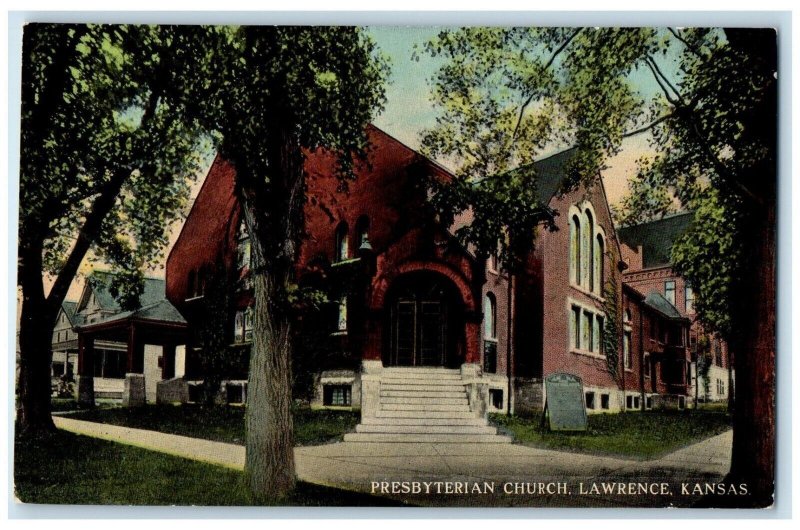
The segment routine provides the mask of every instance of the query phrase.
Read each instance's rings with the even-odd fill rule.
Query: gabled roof
[[[81,309],[84,307],[87,300],[89,290],[93,293],[97,302],[103,310],[117,312],[121,310],[119,304],[109,290],[114,274],[106,271],[94,271],[89,277],[86,283],[80,304]],[[148,277],[144,279],[144,289],[140,299],[140,306],[144,307],[152,305],[160,301],[165,299],[165,280],[158,278],[150,278]]]
[[[660,313],[664,316],[671,319],[679,319],[683,318],[682,316],[672,303],[671,303],[662,295],[656,291],[652,291],[645,297],[644,304]]]
[[[182,324],[186,324],[186,320],[170,302],[165,299],[163,299],[155,303],[145,306],[133,311],[126,311],[109,316],[93,323],[92,326],[113,322],[127,320],[146,320]]]
[[[538,196],[542,206],[546,206],[551,200],[561,189],[564,181],[567,175],[567,165],[577,149],[573,147],[535,161],[531,164],[519,167],[509,172],[512,174],[522,174],[531,173],[535,175],[536,189]]]
[[[67,301],[65,300],[62,304],[62,308],[67,318],[72,326],[76,325],[75,317],[76,309],[77,311],[78,302],[74,301]]]
[[[671,263],[671,250],[674,243],[689,227],[693,219],[693,212],[680,212],[660,219],[637,225],[621,228],[617,232],[620,240],[632,248],[642,247],[642,259],[644,268],[650,268],[668,265]]]

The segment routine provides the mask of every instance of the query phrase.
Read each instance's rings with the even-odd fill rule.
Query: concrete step
[[[381,420],[388,419],[388,420],[404,418],[405,419],[445,419],[449,420],[462,419],[477,419],[476,414],[470,411],[454,411],[450,410],[440,411],[435,411],[423,408],[418,408],[415,410],[389,410],[385,409],[376,411],[375,418]]]
[[[477,418],[473,416],[467,417],[446,418],[428,417],[384,417],[364,418],[361,422],[362,425],[412,425],[419,426],[423,425],[432,426],[485,426],[489,424],[485,418]]]
[[[452,375],[456,375],[460,377],[461,375],[460,369],[451,369],[435,367],[425,367],[422,366],[418,367],[396,367],[384,368],[381,373],[384,374],[406,374],[410,373],[417,374]]]
[[[464,390],[458,391],[434,390],[427,390],[423,391],[419,390],[384,390],[382,388],[380,394],[381,398],[388,397],[396,397],[400,398],[404,397],[409,398],[415,397],[416,398],[466,398],[466,393]]]
[[[431,404],[426,401],[424,404],[412,403],[381,403],[381,408],[385,411],[417,411],[460,412],[470,412],[469,404]]]
[[[356,428],[356,433],[377,433],[410,434],[474,434],[478,435],[489,434],[497,434],[497,428],[489,426],[463,425],[441,425],[437,426],[425,425],[382,425],[360,424]]]
[[[412,397],[408,396],[400,397],[384,397],[383,394],[380,398],[381,405],[388,404],[403,404],[434,405],[470,405],[465,394],[460,397],[449,398],[441,397]]]
[[[465,387],[462,383],[458,382],[436,383],[432,382],[428,383],[410,383],[406,381],[402,381],[398,382],[393,382],[389,383],[385,382],[381,382],[381,390],[425,391],[465,391]]]
[[[484,434],[399,434],[377,433],[349,433],[344,436],[344,442],[366,442],[389,443],[504,443],[511,443],[511,438],[507,436]]]
[[[415,378],[383,378],[381,381],[381,388],[388,387],[428,387],[433,386],[437,387],[458,388],[465,388],[465,386],[461,379],[446,379],[442,380],[438,379],[434,380]]]

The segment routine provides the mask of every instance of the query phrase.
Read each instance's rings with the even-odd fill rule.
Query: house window
[[[253,331],[253,311],[251,307],[243,311],[237,311],[235,316],[234,335],[235,342],[240,343],[252,341]]]
[[[651,376],[651,371],[649,353],[645,352],[643,358],[643,365],[642,369],[645,378],[650,378]]]
[[[631,350],[632,332],[630,331],[625,331],[623,337],[623,359],[624,368],[628,369],[628,370],[632,369],[632,354]]]
[[[488,340],[497,340],[496,308],[496,300],[493,293],[487,293],[484,299],[484,337]]]
[[[608,394],[601,394],[601,409],[608,410],[610,409],[610,395]]]
[[[581,345],[580,337],[581,333],[580,325],[581,317],[580,319],[581,311],[578,306],[572,306],[571,327],[572,347],[575,349],[580,349]]]
[[[496,373],[497,369],[497,342],[492,340],[484,340],[484,372],[489,373]]]
[[[694,296],[692,288],[688,284],[685,287],[685,313],[694,313]]]
[[[582,264],[586,271],[586,275],[588,280],[588,289],[593,292],[596,290],[595,285],[596,281],[594,265],[595,257],[595,245],[593,240],[594,226],[594,222],[593,217],[590,211],[586,209],[585,214],[586,221],[585,240],[584,245],[586,250],[584,254],[584,263]]]
[[[586,392],[585,394],[586,406],[587,409],[594,410],[595,408],[595,393],[593,392]]]
[[[674,307],[675,303],[675,281],[669,280],[664,282],[665,297]]]
[[[581,227],[580,220],[578,215],[574,215],[571,222],[570,241],[570,259],[571,279],[573,284],[577,285],[581,285]]]
[[[65,364],[62,362],[53,362],[52,365],[52,375],[55,377],[59,377],[64,375],[65,371]]]
[[[489,397],[493,408],[499,410],[503,409],[503,389],[489,389]]]
[[[343,295],[340,298],[338,302],[337,321],[337,326],[336,328],[337,332],[346,332],[348,328],[347,300],[347,297]]]
[[[626,408],[629,409],[633,408],[633,396],[629,395],[627,395],[626,398]]]
[[[336,232],[336,238],[335,261],[343,261],[349,259],[349,249],[348,226],[346,222],[341,222],[338,226]]]
[[[721,341],[714,339],[713,343],[714,345],[714,359],[716,365],[722,367],[723,363],[722,362],[722,350]]]
[[[328,406],[351,406],[352,398],[352,390],[350,385],[323,385],[323,405]]]
[[[250,268],[252,263],[251,248],[251,243],[245,222],[243,220],[240,224],[238,235],[237,250],[237,261],[239,269]]]
[[[363,245],[369,241],[369,219],[366,215],[362,215],[358,220],[356,224],[356,232],[357,238],[356,243],[360,249]]]
[[[595,329],[593,334],[594,340],[594,346],[593,351],[602,354],[603,352],[603,345],[604,323],[604,318],[599,315],[594,318],[595,325]]]
[[[593,313],[584,310],[583,314],[582,333],[581,342],[588,351],[593,351],[594,345],[594,317]]]
[[[594,269],[595,285],[595,292],[598,294],[602,294],[604,283],[604,243],[602,234],[598,234],[595,239],[594,261],[593,265]]]

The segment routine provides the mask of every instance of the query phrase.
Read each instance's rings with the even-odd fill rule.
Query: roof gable
[[[681,212],[664,218],[632,226],[621,228],[617,231],[619,239],[634,250],[642,246],[642,259],[644,268],[649,268],[671,265],[671,250],[674,243],[690,226],[693,219],[692,212]]]

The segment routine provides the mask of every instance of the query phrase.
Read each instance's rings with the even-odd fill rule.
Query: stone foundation
[[[544,393],[542,380],[538,378],[516,378],[514,381],[514,413],[521,416],[531,416],[540,414],[544,406]]]
[[[94,407],[95,403],[94,386],[94,378],[91,376],[77,376],[75,388],[76,390],[76,398],[80,407]]]
[[[126,374],[122,399],[122,405],[125,407],[138,407],[146,404],[146,395],[145,378],[143,374],[131,373]]]

